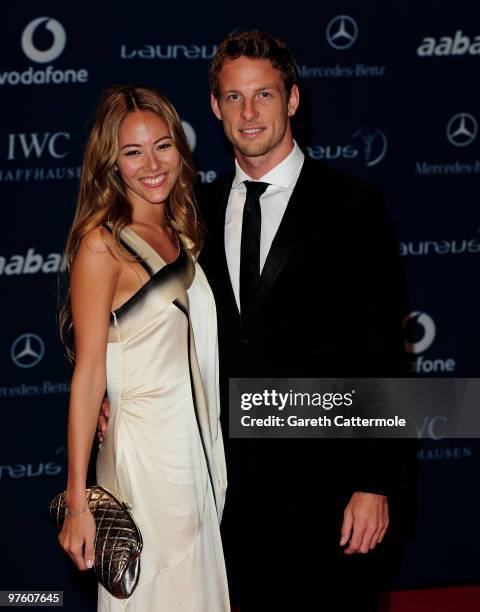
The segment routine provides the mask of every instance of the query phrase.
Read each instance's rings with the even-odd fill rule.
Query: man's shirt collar
[[[297,177],[303,164],[304,158],[304,154],[294,140],[294,146],[288,156],[281,162],[258,180],[283,189],[287,189]],[[244,181],[250,181],[255,180],[242,170],[236,159],[235,164],[236,170],[234,179],[232,185],[232,189],[245,189]]]

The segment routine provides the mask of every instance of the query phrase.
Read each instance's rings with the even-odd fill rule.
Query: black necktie
[[[240,273],[240,305],[242,318],[244,321],[251,306],[260,276],[260,252],[261,218],[260,197],[270,184],[261,182],[245,181],[247,192],[243,214],[241,242]]]

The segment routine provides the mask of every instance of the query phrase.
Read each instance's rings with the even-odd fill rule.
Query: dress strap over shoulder
[[[151,277],[166,264],[151,246],[137,234],[128,227],[124,227],[121,231],[119,237],[121,246],[130,254],[137,259],[138,263],[143,267]],[[110,222],[104,222],[103,225],[108,231],[113,232],[113,224]]]

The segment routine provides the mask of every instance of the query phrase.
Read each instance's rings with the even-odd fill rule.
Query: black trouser
[[[326,471],[319,465],[305,464],[309,457],[274,453],[277,447],[265,440],[251,441],[262,445],[262,453],[257,453],[249,440],[230,441],[228,452],[229,482],[222,531],[232,605],[239,602],[242,612],[290,611],[299,612],[374,612],[378,609],[376,561],[379,552],[362,555],[345,556],[339,545],[340,533],[344,510],[351,493],[342,492],[335,470]]]

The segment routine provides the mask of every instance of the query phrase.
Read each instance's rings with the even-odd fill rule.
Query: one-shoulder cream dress
[[[219,527],[225,498],[226,476],[222,436],[219,421],[218,360],[215,302],[205,275],[185,246],[181,246],[178,259],[167,265],[151,246],[127,226],[121,233],[122,244],[149,272],[149,281],[123,305],[112,313],[107,356],[107,388],[111,409],[108,430],[97,458],[97,482],[130,504],[144,541],[139,582],[134,594],[127,600],[115,599],[100,585],[98,595],[98,610],[102,612],[132,611],[139,612],[226,612],[230,610],[225,566]]]

